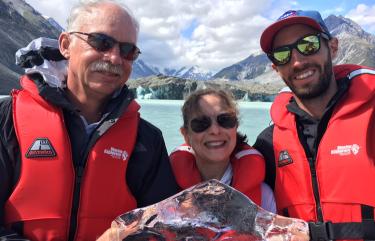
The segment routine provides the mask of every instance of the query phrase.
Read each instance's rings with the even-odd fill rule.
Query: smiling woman
[[[183,124],[180,130],[186,143],[178,147],[170,155],[173,170],[178,183],[184,189],[203,181],[211,179],[216,179],[228,185],[231,185],[246,195],[256,203],[267,210],[274,212],[276,211],[273,194],[269,187],[263,183],[265,168],[264,160],[261,154],[246,143],[246,136],[237,131],[239,126],[237,106],[232,96],[228,93],[222,90],[214,89],[201,89],[191,94],[185,102],[182,108]]]

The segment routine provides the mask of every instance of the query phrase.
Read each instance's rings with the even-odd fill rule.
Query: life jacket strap
[[[367,240],[365,241],[375,240],[375,228],[374,211],[374,207],[366,205],[361,205],[362,222],[344,222],[340,223],[324,222],[309,222],[309,227],[311,240],[316,241],[334,240],[338,239]]]
[[[365,235],[366,234],[372,232],[370,231],[375,229],[371,226],[371,222],[373,225],[375,221],[374,216],[374,207],[367,205],[361,205],[362,222],[366,224],[364,228]],[[372,238],[372,240],[370,239],[366,239],[363,241],[375,241],[375,238]]]

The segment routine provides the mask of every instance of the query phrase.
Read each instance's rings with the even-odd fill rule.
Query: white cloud
[[[321,14],[323,18],[332,14],[337,15],[343,15],[345,11],[345,8],[342,6],[337,6],[334,8],[330,9],[326,9],[322,11],[320,11]]]
[[[358,4],[356,8],[351,10],[347,13],[345,17],[349,18],[358,23],[366,30],[373,33],[375,32],[375,4],[371,6],[370,6],[363,4]]]
[[[249,56],[251,52],[259,51],[259,37],[263,28],[271,22],[262,15],[272,4],[272,0],[265,0],[259,5],[247,0],[198,0],[176,1],[171,0],[157,1],[152,2],[148,1],[131,0],[126,2],[129,6],[139,18],[141,27],[140,40],[139,46],[143,49],[149,49],[143,40],[145,35],[147,39],[153,38],[154,45],[159,41],[159,47],[155,54],[155,47],[152,54],[144,51],[143,57],[146,61],[156,65],[168,66],[198,65],[206,69],[216,71],[240,61]],[[191,37],[187,39],[182,34],[193,22],[196,27],[191,34]],[[153,62],[151,59],[158,59],[158,62]]]

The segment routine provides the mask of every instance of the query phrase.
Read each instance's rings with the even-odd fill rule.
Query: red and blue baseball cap
[[[264,30],[261,36],[260,40],[260,44],[262,49],[265,53],[269,53],[272,49],[273,40],[276,34],[283,28],[290,25],[297,24],[302,24],[307,25],[317,30],[326,34],[331,38],[331,35],[320,14],[318,11],[289,10],[279,17],[276,22],[271,25]]]

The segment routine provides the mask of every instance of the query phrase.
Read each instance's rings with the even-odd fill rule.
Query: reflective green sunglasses
[[[277,48],[273,50],[269,53],[267,55],[270,60],[276,65],[278,66],[287,64],[291,60],[292,50],[295,49],[301,54],[305,56],[307,56],[312,55],[316,53],[320,50],[321,44],[320,37],[325,38],[323,39],[329,40],[329,36],[323,33],[317,33],[319,34],[305,36],[299,39],[295,42],[291,44],[282,46]]]

